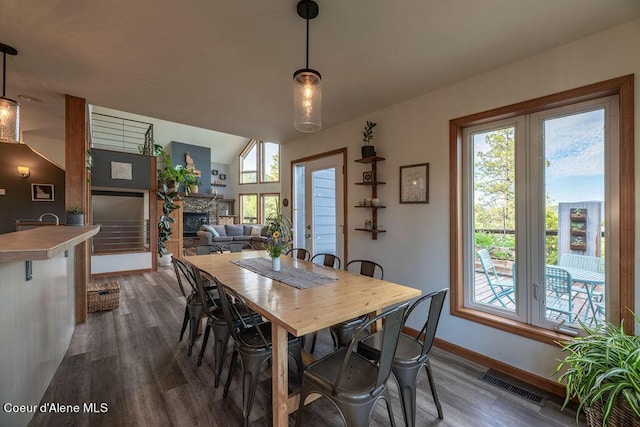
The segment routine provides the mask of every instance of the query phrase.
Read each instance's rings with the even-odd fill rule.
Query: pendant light
[[[5,97],[6,87],[6,55],[17,55],[17,50],[10,46],[0,43],[0,50],[3,55],[3,72],[2,95],[0,98],[0,142],[11,142],[15,143],[19,142],[19,103],[16,101]]]
[[[306,64],[305,68],[297,70],[293,76],[294,92],[294,126],[298,131],[308,133],[319,131],[321,128],[321,76],[319,72],[309,68],[309,20],[313,19],[318,16],[319,10],[318,4],[312,0],[300,0],[297,5],[297,12],[299,16],[306,20]]]

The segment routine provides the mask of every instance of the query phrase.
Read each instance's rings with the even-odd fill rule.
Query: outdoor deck
[[[596,320],[593,313],[590,308],[588,302],[587,294],[582,292],[577,292],[572,295],[573,305],[573,324],[579,326],[578,319],[591,327],[596,325]],[[502,308],[502,306],[497,300],[490,304],[489,301],[493,298],[493,294],[489,286],[485,275],[481,266],[478,270],[476,266],[475,275],[475,280],[476,288],[475,301]],[[559,320],[566,316],[555,312],[548,312],[548,316]],[[503,299],[508,309],[515,309],[515,304],[511,303],[505,296]],[[583,283],[574,282],[573,285],[575,289],[584,289]],[[603,292],[605,288],[601,285],[596,285],[595,292]],[[508,278],[512,278],[512,274],[501,274],[502,277]]]

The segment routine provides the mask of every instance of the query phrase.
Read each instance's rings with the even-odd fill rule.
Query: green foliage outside
[[[477,153],[474,175],[474,189],[477,196],[474,209],[475,230],[496,230],[493,232],[479,231],[475,232],[475,247],[480,248],[486,248],[494,259],[515,261],[515,237],[513,233],[515,229],[515,172],[514,161],[515,149],[513,128],[504,128],[493,131],[485,136],[485,141],[488,146],[488,150]],[[546,195],[545,224],[546,230],[558,230],[558,222],[557,203]],[[557,235],[546,235],[546,263],[551,264],[557,263],[558,254]]]

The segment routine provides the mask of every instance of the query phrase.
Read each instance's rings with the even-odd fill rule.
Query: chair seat
[[[398,345],[394,359],[394,365],[409,365],[422,363],[424,358],[422,355],[423,344],[415,339],[401,332],[399,338]],[[367,358],[372,360],[377,358],[382,344],[382,332],[376,332],[361,340],[358,346],[358,352]]]
[[[260,336],[260,332],[268,342],[271,342],[272,328],[271,322],[264,322],[254,326],[250,326],[239,331],[239,335],[244,341],[244,347],[249,349],[253,348],[257,349],[264,350],[264,342]],[[288,339],[290,342],[298,340],[298,338],[288,333]],[[257,328],[261,329],[259,333],[256,328]]]
[[[365,395],[372,392],[375,385],[378,369],[374,364],[364,357],[354,352],[349,361],[349,366],[343,377],[338,391],[340,395],[347,398],[352,397],[360,399]],[[323,388],[325,392],[330,394],[341,366],[344,359],[347,348],[342,348],[330,354],[309,365],[305,371],[304,375]]]

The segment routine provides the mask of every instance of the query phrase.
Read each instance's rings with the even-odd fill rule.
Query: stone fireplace
[[[183,200],[183,237],[194,237],[202,224],[216,224],[216,217],[217,201],[214,195],[201,194],[190,196],[182,196]]]

